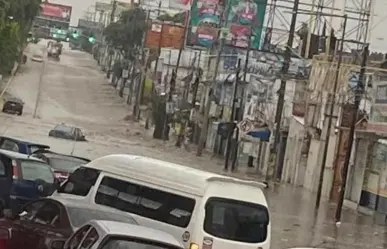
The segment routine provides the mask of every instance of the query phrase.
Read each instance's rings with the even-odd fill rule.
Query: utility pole
[[[344,15],[343,31],[342,32],[340,47],[338,51],[339,54],[336,69],[334,83],[333,92],[328,94],[328,105],[330,106],[329,113],[324,116],[328,118],[327,130],[326,128],[324,148],[322,158],[322,162],[320,168],[319,182],[317,191],[316,204],[315,208],[318,209],[320,205],[321,200],[322,190],[324,180],[325,166],[327,158],[328,151],[332,125],[336,99],[336,92],[337,92],[340,70],[342,62],[342,58],[347,22],[347,15]],[[329,53],[329,51],[326,52]]]
[[[141,70],[141,75],[136,95],[136,99],[135,104],[133,107],[133,117],[135,121],[139,121],[140,111],[140,106],[143,99],[143,94],[145,85],[147,69],[147,55],[144,50],[145,43],[147,38],[148,31],[146,27],[143,37],[143,41],[141,45],[140,52],[141,50],[141,59],[143,70]],[[145,22],[147,28],[150,18],[150,14],[151,10],[148,10],[147,15]]]
[[[355,97],[352,115],[352,120],[350,129],[349,134],[348,143],[348,147],[343,167],[342,179],[339,197],[338,203],[337,204],[335,216],[336,222],[341,222],[341,216],[344,199],[344,197],[348,172],[350,159],[354,140],[354,134],[361,100],[364,93],[365,87],[364,78],[368,56],[369,50],[369,44],[366,44],[363,50],[363,54],[359,76],[357,86],[355,92]]]
[[[284,56],[284,61],[281,74],[282,74],[281,84],[278,93],[278,99],[275,118],[275,122],[276,126],[275,131],[275,136],[276,158],[278,157],[279,152],[280,148],[279,143],[280,139],[281,131],[280,132],[281,126],[282,116],[285,98],[285,93],[287,81],[286,79],[290,64],[293,43],[295,32],[295,28],[297,20],[298,11],[299,5],[299,0],[294,0],[294,3],[292,11],[292,16],[287,44],[286,49]],[[273,171],[273,180],[277,180],[276,172],[279,166],[277,162]]]
[[[224,31],[220,31],[220,37],[219,35],[220,41],[220,42],[216,56],[216,60],[214,68],[214,72],[210,86],[206,86],[207,88],[205,101],[204,105],[204,109],[203,122],[196,154],[197,156],[201,156],[205,145],[208,131],[209,119],[209,114],[211,106],[212,84],[214,84],[216,81],[219,68],[220,60],[223,49],[225,42],[225,37],[226,35]],[[224,15],[221,19],[219,27],[222,28],[223,20],[223,19],[227,18],[225,12]],[[209,58],[209,63],[211,60],[211,58]]]
[[[243,79],[243,84],[247,83],[246,82],[248,67],[249,60],[251,47],[251,43],[252,35],[251,37],[252,31],[252,26],[250,26],[250,34],[248,42],[248,48],[247,46],[245,61]],[[238,147],[239,133],[239,129],[237,126],[236,131],[235,138],[236,144],[234,150],[233,148],[232,162],[231,171],[234,171],[236,168],[237,159],[238,155]],[[241,121],[243,119],[244,111],[244,107],[243,103],[244,97],[244,90],[242,93],[239,109],[238,116],[236,119],[237,121]]]
[[[236,103],[237,99],[236,99],[239,82],[239,78],[241,66],[241,59],[238,59],[237,69],[235,78],[233,86],[233,91],[232,102],[230,120],[230,129],[228,132],[227,143],[225,159],[224,164],[224,170],[228,170],[229,160],[231,152],[231,148],[232,142],[231,144],[233,134],[234,134],[235,125],[234,120],[235,122],[235,111]]]
[[[110,17],[110,23],[113,23],[115,18],[115,14],[117,7],[117,0],[113,0],[112,3],[112,9]]]

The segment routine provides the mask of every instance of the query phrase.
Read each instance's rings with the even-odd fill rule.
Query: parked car
[[[54,192],[55,188],[59,186],[55,181],[54,173],[49,165],[43,161],[36,158],[15,152],[4,150],[0,150],[0,215],[4,209],[18,210],[21,206],[30,201],[35,200],[50,195]]]
[[[54,171],[55,176],[58,181],[62,182],[67,179],[70,174],[74,172],[76,168],[87,163],[91,161],[91,160],[85,158],[57,153],[49,150],[37,150],[32,156],[36,157],[46,162],[51,166]]]
[[[37,51],[35,51],[32,56],[31,59],[32,61],[39,62],[43,62],[43,52],[39,50]]]
[[[61,125],[56,125],[53,130],[50,131],[48,135],[52,137],[56,137],[59,138],[72,140],[79,141],[86,141],[86,139],[82,132],[80,128],[75,127],[66,125],[64,124],[59,124]]]
[[[15,249],[21,249],[25,248],[32,249],[43,249],[50,248],[57,241],[62,241],[67,239],[80,227],[91,220],[106,220],[119,221],[136,225],[137,223],[132,217],[126,213],[110,208],[104,208],[94,205],[84,204],[74,201],[64,199],[50,198],[44,198],[39,200],[29,203],[23,207],[21,212],[17,214],[6,212],[6,219],[0,220],[0,248]],[[7,246],[1,247],[2,243]]]
[[[46,149],[50,149],[50,146],[22,140],[15,138],[3,136],[0,136],[0,149],[12,151],[20,153],[29,155],[39,150]]]
[[[53,241],[50,246],[50,249],[79,248],[97,249],[183,249],[184,247],[181,242],[180,242],[170,234],[157,230],[145,227],[132,225],[127,223],[111,221],[93,220],[84,225],[65,242],[63,241]]]
[[[5,98],[2,110],[3,113],[8,113],[13,114],[22,115],[23,111],[24,103],[21,99],[14,97],[7,97],[9,98]]]

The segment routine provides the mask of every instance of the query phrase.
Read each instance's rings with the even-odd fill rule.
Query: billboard
[[[169,48],[180,49],[182,43],[182,39],[184,39],[184,28],[180,26],[157,22],[153,22],[149,27],[148,32],[146,38],[145,46],[148,48],[159,48],[159,44],[161,48]],[[160,40],[161,37],[161,42]]]
[[[227,17],[227,24],[229,31],[226,40],[226,44],[231,46],[243,48],[248,48],[249,38],[251,34],[251,49],[259,49],[260,47],[263,24],[266,11],[267,0],[228,0]]]
[[[225,7],[226,0],[193,0],[191,7],[190,26],[191,27],[188,38],[188,45],[204,47],[208,48],[212,46],[217,39],[221,26],[226,28],[227,32],[226,41],[226,45],[241,48],[248,48],[249,38],[251,35],[251,49],[259,49],[260,47],[263,24],[266,11],[267,0],[227,0],[227,7]],[[224,22],[220,21],[225,18]]]
[[[218,33],[220,26],[220,21],[223,15],[224,11],[224,6],[225,2],[222,0],[193,0],[191,7],[190,18],[190,29],[188,35],[187,44],[193,46],[198,46],[208,48],[210,48],[218,38]]]
[[[70,22],[71,16],[72,8],[73,7],[59,4],[56,4],[45,2],[41,4],[40,17],[47,18],[45,19],[50,19],[65,22]]]

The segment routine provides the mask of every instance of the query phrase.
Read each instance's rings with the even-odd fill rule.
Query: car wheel
[[[54,135],[54,131],[50,131],[48,135],[48,136],[53,137]]]
[[[19,111],[18,114],[18,116],[21,116],[23,112],[21,111]]]

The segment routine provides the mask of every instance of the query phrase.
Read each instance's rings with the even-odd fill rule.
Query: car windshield
[[[59,131],[61,131],[67,133],[71,133],[72,131],[72,127],[62,125],[59,125],[55,126],[54,130]]]
[[[21,164],[21,172],[24,180],[29,180],[34,181],[38,179],[43,180],[48,183],[54,183],[54,176],[52,171],[49,165],[37,161],[29,160],[23,160],[25,161],[21,161],[20,166]]]
[[[67,207],[69,218],[72,225],[72,226],[77,228],[80,227],[87,222],[91,220],[101,220],[118,221],[127,223],[132,224],[137,224],[137,222],[131,217],[127,215],[122,215],[104,210],[100,210],[84,208],[80,207]]]
[[[70,172],[74,170],[79,166],[88,162],[88,161],[76,158],[68,157],[48,157],[50,166],[55,169],[58,170],[62,170],[68,172]]]
[[[174,246],[160,242],[159,243],[151,241],[145,240],[136,239],[120,237],[111,237],[102,247],[101,249],[177,249],[181,247],[178,247]]]
[[[263,242],[266,240],[268,232],[269,216],[268,211],[266,207],[258,204],[222,198],[210,198],[207,202],[205,208],[204,231],[213,236],[223,239],[249,243],[258,243]]]

